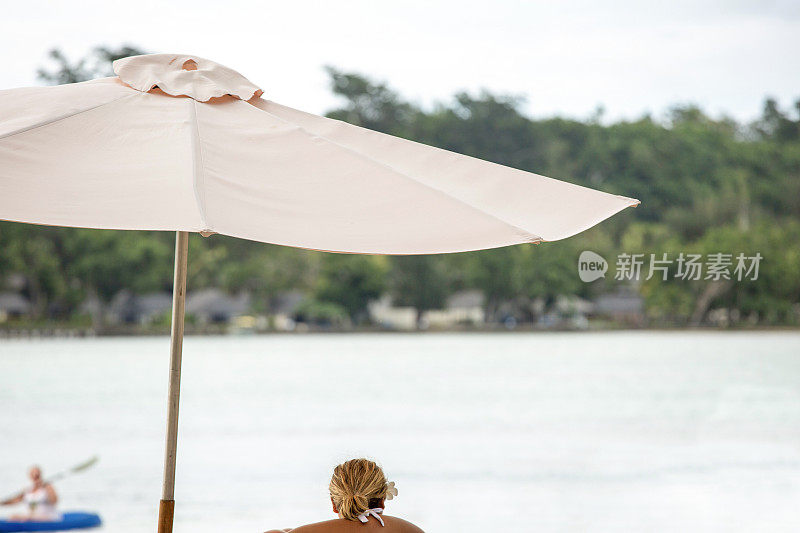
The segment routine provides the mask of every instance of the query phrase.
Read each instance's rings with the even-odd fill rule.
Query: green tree
[[[522,246],[472,252],[466,255],[463,265],[465,287],[482,290],[485,298],[485,309],[487,320],[495,323],[503,317],[499,316],[501,304],[516,297],[519,293],[522,287],[520,263],[518,259]]]
[[[370,301],[379,297],[387,287],[387,268],[385,259],[378,256],[338,254],[325,254],[322,258],[320,271],[314,291],[315,298],[322,302],[331,302],[340,306],[346,310],[354,324],[361,324],[368,318],[367,309]]]
[[[410,256],[397,256],[392,258],[391,265],[390,281],[395,303],[414,307],[416,311],[416,322],[418,329],[421,325],[423,316],[426,311],[434,309],[441,309],[444,305],[449,292],[448,281],[443,262],[437,260],[436,256],[424,255],[414,255]]]
[[[385,83],[329,67],[331,88],[342,104],[327,115],[362,126],[613,193],[640,198],[642,207],[622,212],[594,229],[562,242],[442,256],[395,258],[343,256],[296,250],[219,236],[192,237],[189,288],[212,287],[253,293],[256,311],[267,312],[275,293],[288,289],[304,290],[315,296],[306,313],[336,323],[343,310],[357,323],[365,320],[368,301],[391,289],[397,302],[423,310],[439,307],[450,292],[474,288],[484,293],[489,320],[497,320],[508,309],[525,311],[533,300],[553,301],[560,295],[576,294],[590,299],[619,285],[612,278],[590,284],[580,283],[575,271],[578,253],[587,248],[611,259],[619,253],[762,253],[762,275],[756,282],[723,284],[652,279],[640,285],[652,324],[677,325],[708,322],[710,313],[725,309],[742,324],[793,324],[800,318],[798,257],[800,214],[800,100],[788,111],[771,98],[765,101],[762,116],[752,124],[739,124],[728,118],[713,119],[696,106],[675,106],[660,119],[651,116],[604,125],[594,116],[585,121],[557,118],[532,119],[524,113],[522,98],[488,93],[461,93],[428,109],[409,102]],[[122,288],[135,291],[168,290],[171,283],[172,234],[155,232],[103,232],[0,222],[0,286],[12,277],[24,279],[23,293],[33,301],[38,317],[69,318],[80,310],[82,301],[93,294],[105,302]],[[74,82],[111,74],[110,64],[115,58],[141,53],[136,47],[96,48],[83,60],[71,61],[57,50],[50,55],[53,63],[39,72],[46,83]]]
[[[51,85],[56,85],[81,82],[101,77],[114,76],[112,65],[113,61],[126,57],[145,54],[142,50],[135,46],[129,45],[123,45],[116,48],[101,46],[94,48],[90,54],[85,57],[75,61],[70,61],[62,51],[57,48],[51,49],[48,55],[51,61],[56,65],[52,68],[40,67],[37,72],[39,80]]]
[[[345,121],[360,126],[382,132],[401,136],[405,136],[408,130],[408,125],[418,110],[402,100],[397,93],[388,88],[386,84],[373,82],[359,75],[343,72],[333,67],[325,67],[330,79],[332,92],[344,99],[345,103],[344,107],[327,113],[328,117]]]

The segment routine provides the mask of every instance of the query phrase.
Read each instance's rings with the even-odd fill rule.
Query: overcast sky
[[[482,89],[526,96],[528,113],[535,116],[563,115],[585,119],[601,104],[606,108],[606,119],[635,118],[649,112],[659,118],[672,103],[696,103],[715,115],[725,113],[746,121],[758,116],[765,95],[775,96],[785,108],[800,97],[800,0],[654,1],[607,0],[602,2],[437,1],[319,1],[286,0],[279,2],[202,1],[29,1],[4,3],[0,31],[3,66],[0,70],[0,88],[34,85],[36,67],[45,64],[48,49],[58,46],[77,59],[99,43],[114,46],[129,42],[152,52],[193,53],[235,69],[263,88],[267,98],[317,114],[335,105],[322,65],[332,65],[385,80],[409,99],[426,105],[449,98],[457,91]]]

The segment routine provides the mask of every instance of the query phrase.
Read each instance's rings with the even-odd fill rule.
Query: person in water
[[[31,486],[16,496],[0,502],[0,505],[11,505],[24,502],[28,505],[28,512],[24,514],[11,515],[10,520],[15,521],[50,521],[59,520],[61,517],[56,507],[58,501],[58,497],[55,490],[52,485],[43,479],[41,469],[37,466],[32,466],[29,470],[28,474],[32,483]]]
[[[423,530],[411,523],[400,518],[384,515],[385,502],[398,494],[393,482],[388,482],[382,470],[375,462],[363,458],[350,460],[335,467],[329,487],[332,510],[340,518],[301,526],[293,529],[271,530],[265,533],[340,533],[378,531],[382,533],[423,533]]]

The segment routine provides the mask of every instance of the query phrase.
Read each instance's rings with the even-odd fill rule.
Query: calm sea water
[[[185,342],[176,497],[176,532],[260,531],[331,518],[326,487],[332,466],[348,457],[365,455],[378,459],[401,493],[387,511],[414,521],[427,530],[466,533],[492,531],[578,532],[800,531],[800,333],[634,333],[518,334],[330,335],[190,338]],[[99,453],[101,461],[94,469],[57,484],[64,508],[95,510],[105,518],[105,532],[124,533],[154,531],[162,468],[168,356],[168,338],[111,338],[71,340],[0,340],[0,493],[13,492],[24,480],[25,466],[38,461],[50,474]]]

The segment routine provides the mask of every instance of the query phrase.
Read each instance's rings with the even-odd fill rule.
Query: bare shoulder
[[[399,533],[424,533],[424,531],[420,528],[414,524],[404,519],[392,516],[384,516],[384,521],[386,522],[387,526],[391,526],[393,530]]]
[[[330,533],[342,531],[341,526],[342,520],[335,519],[319,522],[318,522],[301,526],[291,529],[291,533]]]
[[[383,516],[386,525],[385,529],[379,525],[377,521],[370,520],[366,525],[358,522],[336,519],[304,525],[293,529],[291,529],[291,533],[373,533],[384,533],[424,533],[422,529],[411,523],[403,519],[391,516]]]

